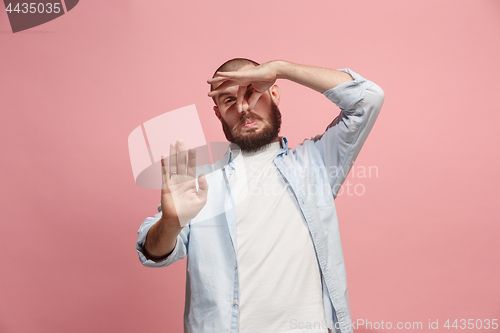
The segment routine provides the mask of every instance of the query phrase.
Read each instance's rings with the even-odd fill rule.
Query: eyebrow
[[[223,98],[224,97],[230,95],[234,95],[228,92],[223,92],[219,94],[217,98],[218,101],[220,102]]]

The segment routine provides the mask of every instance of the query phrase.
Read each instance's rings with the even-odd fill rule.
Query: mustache
[[[258,120],[262,121],[264,119],[258,115],[254,113],[249,113],[247,112],[246,114],[242,116],[238,124],[240,127],[244,125],[248,120]]]

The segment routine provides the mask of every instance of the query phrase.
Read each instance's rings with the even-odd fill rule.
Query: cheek
[[[233,127],[238,123],[239,119],[238,117],[233,114],[228,115],[227,113],[225,116],[224,114],[224,119],[227,125],[232,128]]]
[[[268,96],[264,95],[262,96],[261,96],[257,102],[256,107],[259,107],[257,108],[265,110],[268,109],[270,106],[270,101]]]
[[[255,112],[264,119],[267,120],[269,120],[271,112],[272,109],[269,101],[263,101],[261,97],[256,105],[256,107],[254,111]]]

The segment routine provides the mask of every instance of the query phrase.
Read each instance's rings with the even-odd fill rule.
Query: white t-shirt
[[[239,279],[239,333],[261,333],[304,332],[327,333],[322,300],[322,288],[319,268],[311,238],[303,216],[293,194],[273,162],[281,143],[276,142],[269,145],[264,149],[254,153],[242,153],[248,186],[245,197],[236,198],[236,242]],[[238,178],[240,189],[242,177]],[[298,329],[312,327],[317,329]]]

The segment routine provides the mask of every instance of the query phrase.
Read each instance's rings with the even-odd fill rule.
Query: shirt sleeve
[[[341,112],[326,129],[324,133],[313,138],[314,144],[319,151],[327,169],[328,179],[335,199],[339,190],[345,180],[377,118],[385,98],[385,93],[379,86],[347,68],[338,70],[350,74],[354,80],[342,83],[336,87],[321,93],[340,108]]]
[[[161,217],[161,205],[157,208],[160,212],[152,217],[147,217],[143,222],[140,227],[138,231],[138,239],[136,245],[136,249],[140,260],[143,265],[147,267],[163,267],[168,266],[172,264],[176,261],[184,258],[187,254],[188,245],[189,237],[189,223],[182,229],[180,233],[177,237],[176,244],[173,251],[169,256],[162,260],[157,262],[146,258],[144,254],[144,245],[148,231]]]

